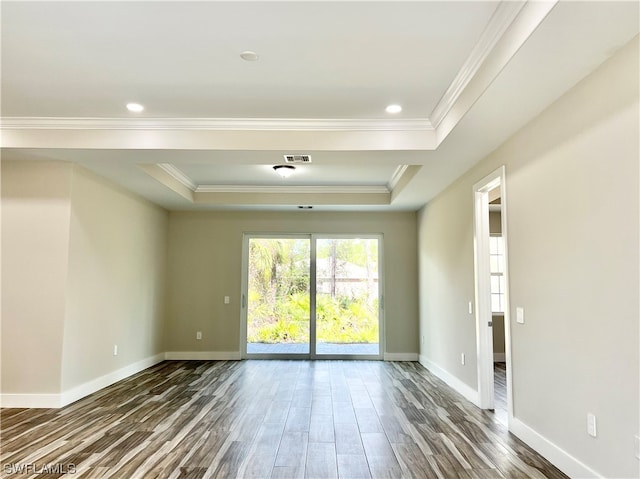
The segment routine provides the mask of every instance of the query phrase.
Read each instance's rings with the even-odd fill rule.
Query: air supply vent
[[[311,163],[312,160],[310,155],[284,155],[285,164],[286,163]]]

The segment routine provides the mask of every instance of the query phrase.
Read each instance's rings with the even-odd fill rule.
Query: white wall
[[[84,169],[75,167],[71,195],[71,214],[67,292],[62,379],[62,389],[66,391],[99,377],[164,352],[163,333],[164,316],[167,212],[129,193],[119,189]],[[113,355],[113,345],[118,345],[118,356]]]
[[[41,162],[2,162],[2,336],[2,394],[55,394],[60,393],[63,326],[65,313],[65,290],[67,277],[70,210],[71,168],[63,163]]]
[[[473,297],[472,185],[504,163],[507,173],[507,222],[512,320],[516,306],[525,307],[526,324],[511,324],[512,343],[514,430],[574,476],[639,477],[639,462],[634,456],[634,436],[639,430],[640,378],[639,359],[639,166],[638,47],[637,38],[427,205],[419,214],[420,295],[420,334],[426,337],[420,356],[477,391],[475,322],[466,311],[466,302]],[[598,438],[586,434],[586,416],[590,411],[598,417]],[[464,367],[459,361],[461,351],[471,358]]]
[[[160,359],[157,355],[163,352],[163,339],[167,213],[162,210],[70,163],[38,161],[2,161],[2,405],[7,406],[56,407],[94,391]],[[119,356],[113,357],[113,344],[120,346]]]

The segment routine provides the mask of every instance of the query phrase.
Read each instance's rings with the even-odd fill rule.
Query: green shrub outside
[[[337,296],[333,298],[327,294],[318,294],[316,300],[316,333],[318,342],[347,344],[360,343],[377,343],[379,338],[378,327],[378,305],[376,300],[370,303],[363,299],[355,299],[344,296]],[[250,311],[248,322],[248,343],[307,343],[309,339],[309,294],[305,292],[297,292],[277,300],[274,304],[262,303]],[[250,294],[250,299],[258,300],[259,293]]]

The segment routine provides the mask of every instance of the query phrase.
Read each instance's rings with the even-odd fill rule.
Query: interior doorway
[[[241,345],[244,358],[267,358],[381,359],[383,351],[382,251],[382,237],[378,235],[359,236],[331,235],[244,235]]]
[[[502,233],[502,206],[501,187],[497,186],[488,192],[489,210],[489,251],[491,310],[494,375],[494,408],[496,420],[508,426],[508,414],[506,376],[506,356],[505,323],[504,319],[506,286],[505,279],[505,256],[504,237]]]
[[[505,168],[501,167],[474,185],[473,189],[474,201],[474,252],[475,274],[476,330],[478,356],[478,386],[480,408],[496,410],[496,419],[507,425],[512,412],[511,380],[512,382],[508,281],[508,267],[506,215],[506,187]]]

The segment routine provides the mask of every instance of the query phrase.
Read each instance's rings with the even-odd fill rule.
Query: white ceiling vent
[[[285,164],[286,163],[311,163],[312,161],[311,156],[309,155],[284,155]]]

